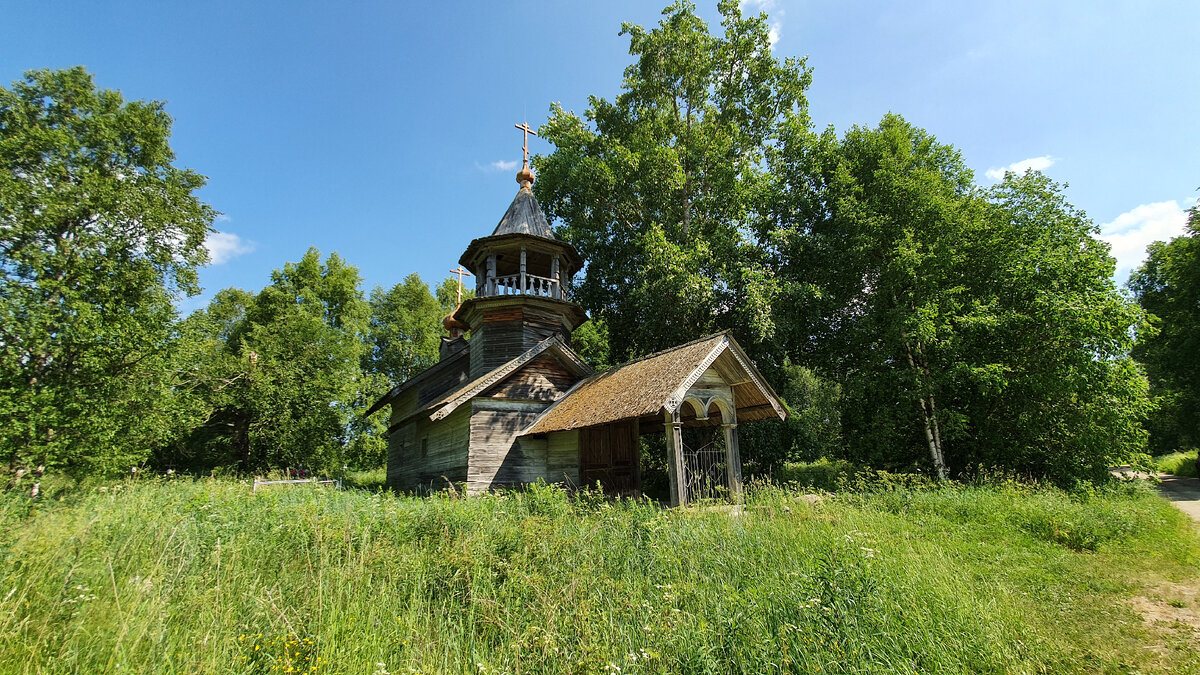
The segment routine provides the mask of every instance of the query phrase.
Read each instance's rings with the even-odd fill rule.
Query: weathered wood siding
[[[580,379],[568,372],[553,355],[544,354],[530,362],[484,394],[496,398],[544,401],[556,400]]]
[[[391,409],[389,427],[393,426],[423,405],[464,382],[469,375],[469,353],[463,352],[450,355],[424,371],[416,374],[398,387],[399,391],[389,402]]]
[[[471,357],[471,377],[476,378],[510,361],[552,335],[559,334],[569,340],[570,334],[567,330],[562,316],[528,307],[501,307],[485,312],[482,322],[474,330],[470,341]]]
[[[478,494],[491,488],[533,482],[540,478],[552,483],[556,480],[548,474],[547,460],[548,446],[547,440],[532,438],[518,439],[517,434],[531,423],[548,404],[537,402],[522,402],[489,398],[477,398],[460,410],[470,409],[470,449],[467,474],[467,490],[469,494]]]
[[[547,473],[549,482],[557,482],[564,481],[572,486],[580,485],[579,460],[579,430],[563,431],[547,434]]]
[[[455,388],[466,383],[470,373],[470,366],[469,359],[464,358],[459,360],[432,376],[426,381],[420,384],[416,407],[423,406]]]
[[[593,486],[598,482],[606,493],[625,495],[635,495],[640,493],[641,484],[640,480],[639,433],[638,422],[636,419],[589,427],[578,430],[579,464],[580,485]]]
[[[408,491],[440,490],[446,487],[446,479],[456,483],[467,481],[467,462],[471,412],[469,406],[463,406],[444,419],[433,423],[422,417],[412,420],[393,431],[389,437],[389,454],[387,474],[387,484],[394,489]]]

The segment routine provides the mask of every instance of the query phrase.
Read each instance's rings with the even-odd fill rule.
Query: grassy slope
[[[1197,449],[1186,452],[1177,452],[1153,458],[1159,471],[1179,476],[1197,477]]]
[[[1160,498],[1138,486],[1117,487],[1086,498],[1010,485],[848,494],[809,505],[784,490],[762,487],[751,493],[747,515],[667,511],[645,504],[569,501],[552,488],[467,500],[421,499],[304,487],[271,490],[254,497],[233,481],[145,481],[78,493],[30,509],[26,495],[0,494],[0,669],[9,672],[287,672],[288,666],[303,672],[641,672],[1200,672],[1197,634],[1187,627],[1146,624],[1127,602],[1168,580],[1194,584],[1200,549],[1196,528]]]

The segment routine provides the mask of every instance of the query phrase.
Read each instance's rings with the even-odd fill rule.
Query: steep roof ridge
[[[436,421],[448,415],[467,400],[497,384],[539,355],[553,348],[557,348],[563,356],[573,363],[585,376],[590,375],[590,369],[562,339],[559,335],[555,334],[543,340],[519,356],[451,392],[447,395],[417,411],[421,412],[434,410],[429,419]]]

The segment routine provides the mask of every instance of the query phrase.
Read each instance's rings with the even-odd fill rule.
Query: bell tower
[[[452,318],[471,332],[470,378],[476,378],[515,358],[555,333],[569,343],[572,331],[587,320],[584,310],[570,299],[572,278],[583,266],[582,258],[571,244],[556,239],[531,190],[535,174],[529,169],[527,139],[532,130],[526,125],[515,125],[525,133],[524,160],[516,178],[520,186],[516,196],[491,235],[473,240],[458,262],[476,275],[476,297],[461,303]]]

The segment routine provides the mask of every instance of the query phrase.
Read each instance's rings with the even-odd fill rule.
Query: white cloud
[[[1184,207],[1174,200],[1141,205],[1119,216],[1111,222],[1101,225],[1100,239],[1111,244],[1111,255],[1118,261],[1115,277],[1118,283],[1124,283],[1129,273],[1145,260],[1147,246],[1154,241],[1165,241],[1183,234],[1187,218]]]
[[[776,12],[777,5],[776,0],[740,0],[739,7],[746,14],[756,14],[764,13],[773,14],[776,19],[782,18],[785,13],[781,8]],[[781,21],[777,20],[770,23],[768,32],[769,46],[774,47],[779,39],[782,26]]]
[[[998,181],[1003,179],[1006,171],[1023,174],[1028,170],[1043,171],[1053,165],[1058,159],[1048,155],[1030,158],[1015,162],[1005,167],[993,168],[989,169],[985,172],[985,176],[992,180]]]
[[[498,160],[491,163],[488,168],[495,171],[511,171],[517,169],[521,164],[515,160],[508,161],[502,160]]]
[[[254,242],[246,240],[233,233],[218,231],[213,231],[207,238],[204,245],[208,249],[211,265],[219,265],[229,261],[233,258],[253,251],[256,246]]]

